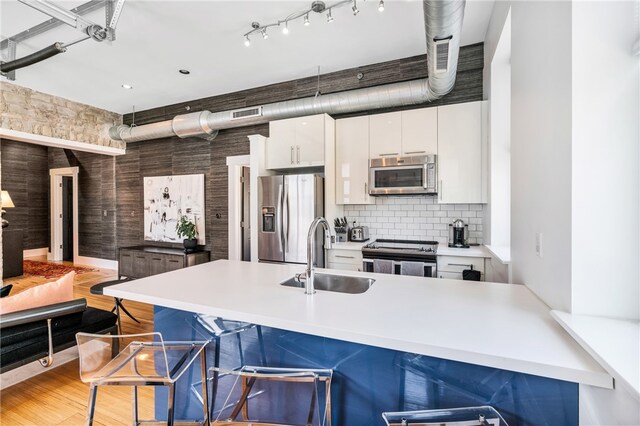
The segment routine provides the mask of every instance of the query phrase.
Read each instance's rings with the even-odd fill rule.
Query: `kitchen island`
[[[104,294],[155,305],[155,329],[170,339],[194,339],[192,320],[195,312],[263,325],[268,362],[276,366],[334,368],[336,374],[333,416],[336,424],[380,424],[380,411],[490,404],[498,407],[516,424],[577,424],[578,383],[611,388],[613,379],[551,317],[548,307],[524,286],[508,286],[497,284],[324,270],[341,275],[371,277],[377,280],[366,293],[350,294],[321,291],[307,297],[302,289],[280,286],[281,282],[304,269],[303,265],[282,265],[220,260],[185,269],[109,287]],[[183,417],[200,412],[195,400],[185,395],[182,403]],[[246,347],[256,353],[254,344]]]

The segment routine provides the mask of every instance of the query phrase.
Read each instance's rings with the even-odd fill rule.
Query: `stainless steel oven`
[[[437,172],[436,155],[425,155],[423,156],[389,157],[374,159],[370,159],[369,180],[369,195],[401,195],[424,194],[437,194]]]
[[[375,260],[380,260],[385,262],[389,265],[388,270],[384,273],[402,275],[402,262],[409,262],[414,266],[421,266],[422,276],[427,277],[437,277],[437,252],[438,242],[434,241],[400,240],[384,239],[378,239],[373,242],[366,245],[362,248],[363,260],[363,272],[379,272],[374,268]]]

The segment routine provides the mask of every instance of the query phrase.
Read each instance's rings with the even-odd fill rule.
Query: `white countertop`
[[[636,399],[640,401],[640,321],[634,321],[593,316],[572,314],[555,310],[550,313],[575,340],[579,342],[616,380],[616,384],[622,384]]]
[[[468,248],[456,248],[450,247],[446,244],[439,244],[436,255],[449,256],[474,257],[490,258],[491,255],[485,246],[480,245],[478,246],[471,246]]]
[[[280,282],[303,270],[304,265],[293,265],[220,260],[105,288],[106,295],[187,311],[208,314],[303,333],[536,375],[604,387],[612,388],[612,377],[554,321],[547,306],[524,286],[506,286],[501,284],[328,270],[341,275],[373,277],[377,280],[366,293],[356,295],[319,291],[312,296],[306,296],[302,289],[280,286]]]

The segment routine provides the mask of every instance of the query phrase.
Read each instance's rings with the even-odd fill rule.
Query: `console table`
[[[165,247],[149,246],[134,246],[132,247],[124,247],[119,249],[119,258],[118,269],[119,277],[125,276],[136,279],[171,271],[192,266],[210,261],[210,251],[200,251],[189,253],[185,253],[183,249]]]

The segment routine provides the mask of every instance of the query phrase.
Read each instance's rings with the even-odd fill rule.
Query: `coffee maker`
[[[468,225],[464,223],[464,221],[460,219],[456,219],[453,223],[449,224],[449,233],[448,246],[456,248],[469,248],[468,241]]]

